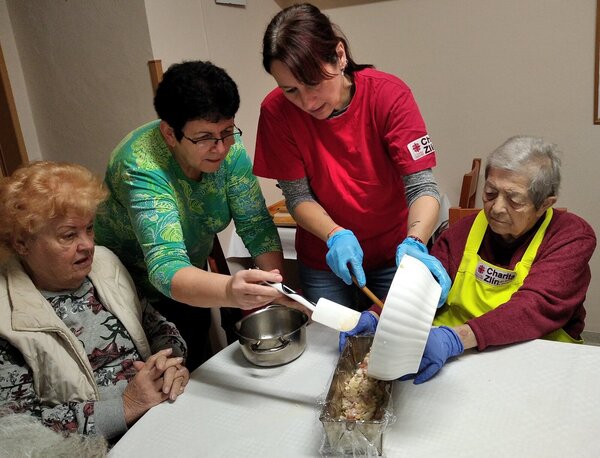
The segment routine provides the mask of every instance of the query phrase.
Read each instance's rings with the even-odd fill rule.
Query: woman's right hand
[[[331,270],[348,285],[352,285],[352,273],[354,275],[360,288],[364,287],[366,283],[366,277],[362,266],[363,256],[363,252],[359,242],[351,230],[343,229],[334,233],[326,242],[329,250],[326,256],[326,261]],[[348,264],[350,264],[352,271],[348,268]]]
[[[231,277],[227,284],[227,297],[237,307],[247,310],[261,307],[270,303],[279,296],[279,292],[273,287],[262,284],[267,281],[280,283],[284,280],[277,269],[269,272],[256,269],[239,271]]]

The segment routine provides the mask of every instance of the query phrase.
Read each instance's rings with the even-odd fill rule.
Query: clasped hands
[[[182,394],[189,380],[189,371],[183,364],[183,357],[171,357],[172,349],[168,348],[159,351],[148,358],[145,362],[140,360],[134,361],[133,365],[137,372],[133,379],[129,382],[123,393],[123,402],[126,422],[129,426],[151,408],[168,399],[175,401],[180,394]]]

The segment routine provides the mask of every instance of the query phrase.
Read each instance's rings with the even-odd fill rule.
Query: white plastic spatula
[[[325,298],[320,298],[316,304],[305,298],[284,284],[275,282],[265,282],[286,296],[305,306],[312,311],[312,320],[339,331],[348,331],[354,328],[358,323],[360,316],[360,312],[354,310],[332,301]]]

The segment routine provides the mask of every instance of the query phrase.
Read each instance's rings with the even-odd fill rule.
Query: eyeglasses
[[[233,144],[235,134],[242,136],[242,130],[234,125],[231,132],[219,138],[215,137],[202,137],[198,139],[194,139],[187,137],[184,133],[183,137],[198,147],[200,150],[207,151],[218,144],[219,140],[224,144]]]

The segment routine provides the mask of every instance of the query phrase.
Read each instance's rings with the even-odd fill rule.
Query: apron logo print
[[[475,275],[478,280],[493,286],[502,286],[513,281],[517,274],[513,271],[497,268],[490,264],[480,261],[477,266]]]
[[[431,141],[429,135],[426,135],[422,137],[413,141],[406,145],[407,148],[411,155],[414,160],[416,160],[427,155],[435,152]]]

